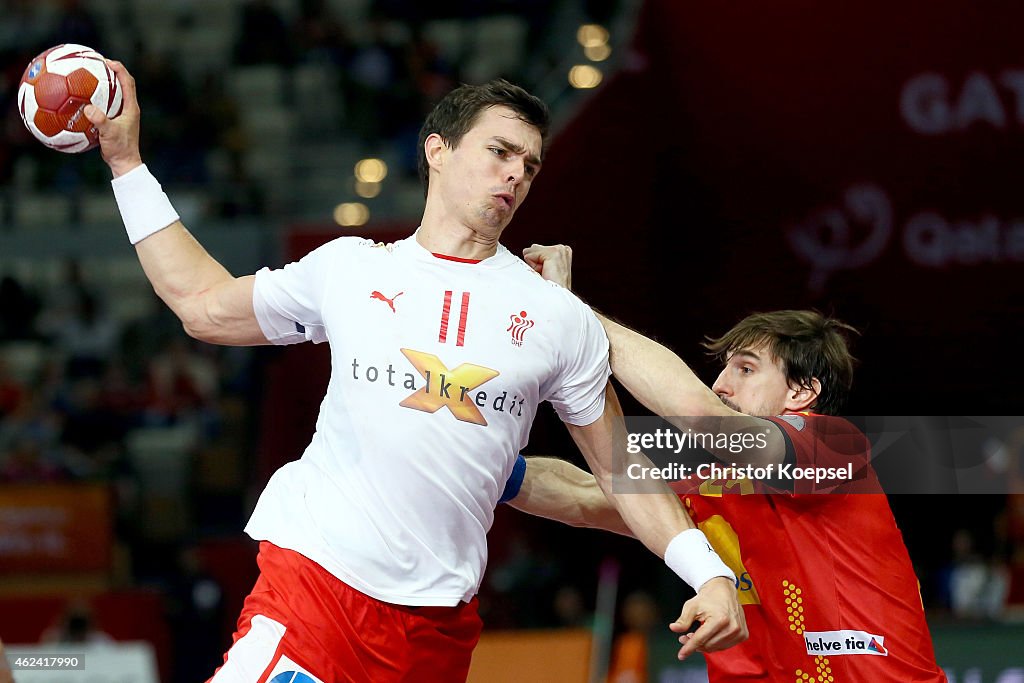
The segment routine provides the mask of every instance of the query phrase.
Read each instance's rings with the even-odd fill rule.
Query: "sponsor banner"
[[[112,503],[109,488],[103,485],[83,484],[50,484],[46,485],[6,485],[0,489],[0,573],[28,573],[105,571],[110,567],[112,544]]]
[[[587,683],[590,679],[590,665],[594,643],[594,636],[590,629],[559,629],[551,630],[484,631],[473,653],[467,683],[519,683],[523,681],[557,681],[561,683]]]
[[[888,656],[888,651],[884,645],[884,636],[869,633],[857,630],[836,630],[818,632],[804,631],[804,639],[808,655],[865,655]]]

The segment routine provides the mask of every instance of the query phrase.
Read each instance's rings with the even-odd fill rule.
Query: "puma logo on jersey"
[[[388,304],[392,311],[392,312],[396,312],[394,301],[405,292],[404,291],[396,294],[390,298],[387,297],[375,289],[370,295],[370,298],[382,301]]]

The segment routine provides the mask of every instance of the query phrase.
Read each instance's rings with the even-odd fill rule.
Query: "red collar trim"
[[[461,263],[474,264],[480,263],[483,259],[470,259],[453,256],[432,252],[431,252],[433,256],[440,259],[452,261]]]

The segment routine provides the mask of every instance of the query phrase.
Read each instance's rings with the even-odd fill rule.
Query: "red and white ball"
[[[18,94],[18,106],[23,121],[31,133],[46,146],[62,152],[79,153],[98,145],[98,131],[88,120],[82,110],[90,102],[112,118],[120,114],[123,102],[121,89],[114,73],[99,53],[83,45],[63,44],[49,49],[33,59],[22,76]]]

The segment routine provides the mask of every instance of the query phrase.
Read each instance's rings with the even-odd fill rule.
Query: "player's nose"
[[[520,159],[513,163],[505,181],[515,186],[521,182],[525,176],[525,160]]]
[[[720,397],[732,395],[732,390],[725,378],[725,371],[723,370],[718,377],[712,387],[713,392]]]

